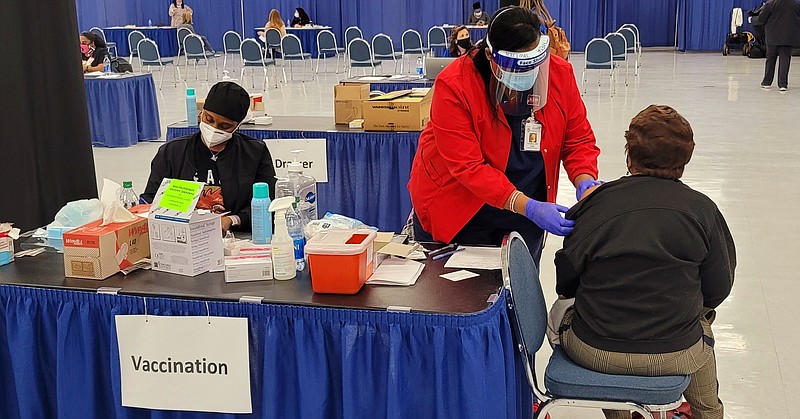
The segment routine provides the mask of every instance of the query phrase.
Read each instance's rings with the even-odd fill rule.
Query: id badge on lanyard
[[[523,135],[521,147],[522,151],[531,152],[540,152],[541,146],[543,126],[536,119],[533,110],[530,117],[524,120],[522,129]],[[528,100],[528,105],[533,105],[534,97],[529,95]]]

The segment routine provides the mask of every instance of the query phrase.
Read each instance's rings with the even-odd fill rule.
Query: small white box
[[[271,253],[262,254],[231,256],[225,258],[225,279],[226,283],[272,280],[273,276]]]
[[[164,179],[154,199],[148,219],[150,234],[150,250],[153,270],[189,276],[194,276],[210,271],[221,270],[224,265],[224,250],[220,215],[206,212],[194,211],[202,190],[202,183],[181,181],[186,184],[193,184],[200,186],[191,203],[185,211],[180,211],[163,207],[161,201],[172,179]]]

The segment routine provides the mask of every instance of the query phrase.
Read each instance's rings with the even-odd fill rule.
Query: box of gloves
[[[125,268],[129,267],[142,259],[150,256],[149,232],[147,218],[137,217],[132,221],[112,223],[103,226],[103,220],[98,220],[63,233],[65,275],[71,277],[102,280]]]

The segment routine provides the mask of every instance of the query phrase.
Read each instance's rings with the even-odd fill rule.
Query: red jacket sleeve
[[[598,175],[597,159],[601,151],[596,145],[596,139],[587,117],[587,112],[574,76],[571,64],[566,63],[569,67],[569,77],[564,77],[563,81],[566,85],[565,92],[566,99],[565,103],[566,127],[561,157],[565,169],[572,183],[577,176],[587,173],[597,179]]]
[[[437,150],[444,160],[449,173],[472,193],[494,207],[503,208],[508,198],[516,188],[505,175],[503,171],[491,166],[486,162],[477,136],[473,128],[475,124],[472,116],[466,106],[466,97],[451,86],[452,79],[437,81],[431,109],[431,121]]]

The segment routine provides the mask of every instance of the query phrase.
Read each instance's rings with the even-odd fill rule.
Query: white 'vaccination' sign
[[[314,177],[319,182],[323,183],[328,181],[327,164],[327,139],[270,139],[264,140],[268,147],[273,161],[277,177],[283,177],[287,176],[287,164],[293,161],[294,157],[292,150],[304,150],[299,155],[298,161],[303,165],[303,173]]]
[[[249,361],[248,330],[247,318],[191,316],[116,315],[116,325],[120,360],[122,406],[153,409],[227,413],[252,413]]]

